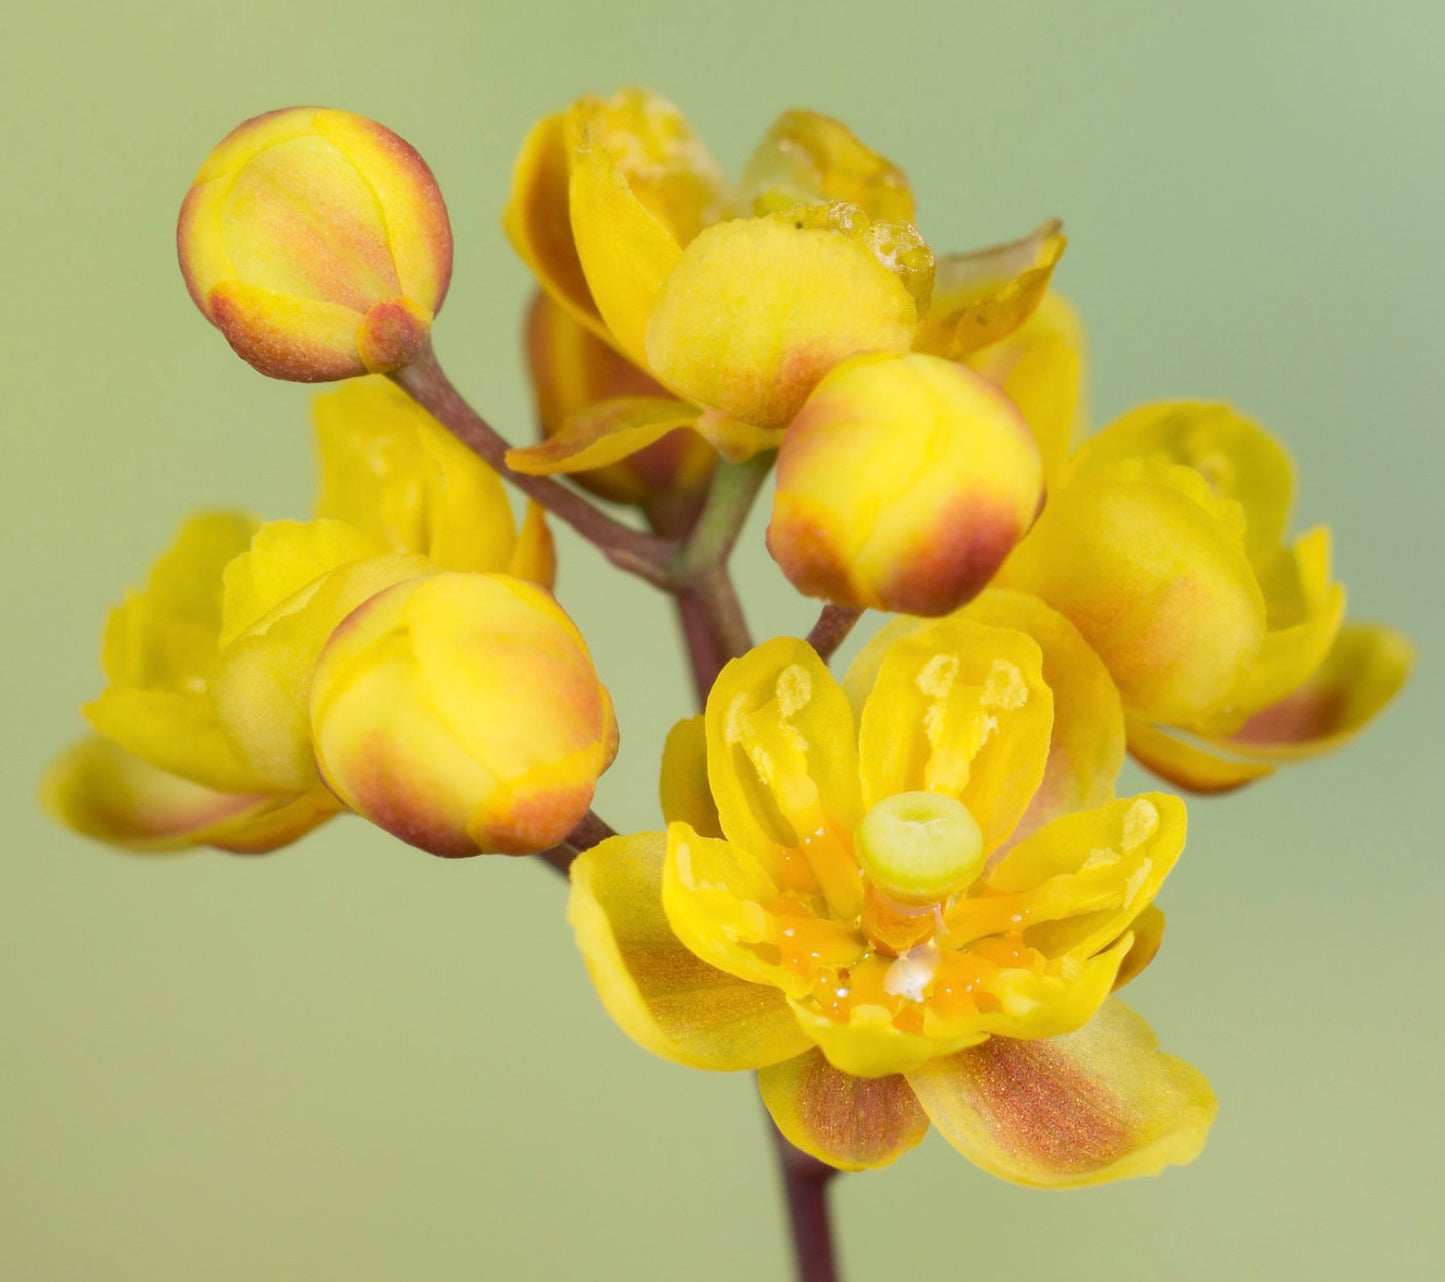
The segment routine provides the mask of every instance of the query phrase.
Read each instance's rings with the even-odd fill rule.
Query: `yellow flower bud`
[[[962,366],[933,356],[871,354],[843,362],[820,383],[789,427],[779,454],[769,549],[793,585],[806,594],[842,604],[932,616],[949,612],[978,593],[1034,520],[1043,499],[1042,465],[1035,440],[1013,404],[988,381]]]
[[[617,733],[610,697],[598,679],[582,636],[550,595],[534,585],[505,575],[452,572],[397,585],[369,599],[334,632],[316,669],[311,690],[311,720],[317,762],[329,786],[350,807],[412,845],[449,858],[487,852],[524,855],[561,841],[588,811],[597,779],[616,755]]]
[[[452,241],[446,208],[431,171],[411,146],[376,122],[341,111],[295,107],[258,116],[233,130],[204,162],[183,202],[176,236],[181,269],[193,300],[242,358],[268,376],[304,382],[325,381],[396,369],[410,361],[428,340],[431,322],[446,294],[452,265]]]

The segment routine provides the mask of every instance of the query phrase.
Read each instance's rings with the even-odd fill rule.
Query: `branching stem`
[[[446,376],[430,346],[410,364],[393,373],[391,378],[463,443],[483,458],[503,477],[595,545],[613,564],[663,589],[673,590],[671,567],[679,551],[676,542],[638,531],[606,515],[579,493],[549,478],[515,472],[505,463],[509,443],[469,405]]]

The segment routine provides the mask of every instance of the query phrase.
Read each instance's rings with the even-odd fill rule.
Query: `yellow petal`
[[[1245,716],[1277,703],[1302,686],[1326,659],[1344,618],[1345,589],[1330,580],[1330,541],[1328,529],[1319,526],[1301,537],[1292,548],[1277,548],[1260,569],[1260,583],[1265,596],[1267,629],[1255,660],[1242,673],[1224,700],[1220,728],[1225,731],[1235,731]],[[1214,728],[1211,721],[1199,727],[1204,731]]]
[[[842,359],[863,351],[905,351],[912,338],[918,310],[904,281],[860,239],[837,229],[779,215],[726,223],[706,229],[688,246],[658,292],[646,332],[647,364],[657,377],[685,398],[760,427],[781,427],[796,413],[817,381]]]
[[[717,811],[708,783],[704,716],[698,715],[678,721],[669,732],[663,748],[659,790],[662,812],[666,823],[684,822],[701,836],[720,838],[722,833]]]
[[[541,120],[528,135],[514,167],[511,194],[503,215],[503,226],[515,249],[549,295],[564,307],[579,323],[602,336],[607,332],[590,293],[573,236],[568,204],[568,161],[565,139],[565,114],[559,113]]]
[[[781,901],[781,890],[762,861],[739,845],[727,841],[700,837],[682,822],[669,825],[661,891],[662,907],[672,931],[692,954],[735,977],[800,997],[811,985],[811,979],[782,967],[777,959],[776,926],[768,907]]]
[[[1315,755],[1341,746],[1361,730],[1388,705],[1408,677],[1414,658],[1414,648],[1399,634],[1378,624],[1348,623],[1342,627],[1326,659],[1310,679],[1284,699],[1254,715],[1233,737],[1217,742],[1248,758],[1279,762]]]
[[[703,412],[693,426],[697,434],[716,450],[721,457],[731,462],[743,462],[762,452],[779,449],[785,434],[784,428],[762,428],[732,417],[715,409],[708,409]]]
[[[411,146],[372,120],[346,112],[330,110],[316,113],[316,131],[340,149],[360,177],[385,220],[385,239],[403,295],[433,313],[440,309],[450,282],[452,263],[452,238],[446,209],[430,169]]]
[[[930,1122],[901,1074],[865,1079],[837,1071],[817,1049],[759,1071],[758,1084],[764,1102],[780,1131],[795,1147],[840,1170],[859,1170],[887,1166],[922,1140]]]
[[[813,111],[793,110],[783,113],[766,134],[749,159],[743,175],[741,197],[757,215],[778,211],[797,203],[847,202],[858,206],[873,220],[915,223],[915,203],[906,177],[900,168],[865,145],[842,122]]]
[[[889,1010],[881,1005],[853,1003],[845,1020],[836,1020],[799,999],[792,1002],[795,1018],[836,1072],[862,1078],[878,1078],[912,1071],[935,1058],[947,1056],[985,1040],[988,1032],[973,1027],[954,1031],[947,1036],[931,1029],[913,1031],[900,1027]]]
[[[1186,724],[1214,710],[1258,653],[1265,630],[1264,598],[1235,532],[1220,512],[1204,505],[1171,478],[1157,481],[1082,478],[1051,497],[1041,518],[1002,568],[1000,584],[1034,593],[1069,618],[1104,661],[1119,688],[1126,710],[1151,720]]]
[[[1057,292],[1048,291],[1031,317],[1016,331],[999,342],[970,355],[968,364],[1000,387],[1017,406],[1033,432],[1043,458],[1049,488],[1059,485],[1076,437],[1087,419],[1084,384],[1085,346],[1082,326],[1073,308]]]
[[[102,667],[111,683],[186,690],[203,680],[215,658],[221,614],[221,579],[225,565],[246,549],[259,524],[252,517],[236,512],[210,511],[192,515],[183,524],[170,548],[156,561],[141,592],[132,594],[107,617],[102,648]]]
[[[1136,718],[1129,718],[1127,730],[1129,752],[1144,766],[1174,785],[1197,793],[1210,794],[1228,792],[1272,773],[1275,767],[1267,763],[1235,760],[1213,748],[1190,742],[1174,733]]]
[[[992,627],[1007,627],[1031,636],[1041,648],[1043,678],[1053,697],[1053,725],[1044,776],[1013,836],[1016,841],[1058,815],[1095,808],[1114,798],[1114,786],[1125,755],[1124,720],[1117,689],[1102,662],[1070,621],[1034,596],[991,588],[963,609],[967,617]]]
[[[82,710],[97,733],[152,766],[213,790],[228,793],[262,793],[272,791],[262,776],[239,758],[223,734],[211,702],[202,691],[185,692],[112,686]]]
[[[591,94],[576,101],[566,114],[566,143],[574,162],[578,153],[594,147],[604,152],[639,202],[671,235],[678,244],[686,245],[702,228],[735,213],[734,201],[721,169],[676,105],[647,89],[627,86],[606,99]]]
[[[556,436],[567,420],[600,402],[627,397],[665,397],[665,391],[653,378],[587,329],[544,293],[537,293],[526,322],[527,355],[537,413],[544,437]],[[575,476],[578,484],[605,498],[619,502],[649,505],[649,516],[667,516],[657,508],[680,508],[678,518],[694,510],[717,459],[712,449],[694,433],[679,430],[623,462]]]
[[[224,649],[209,682],[210,697],[223,732],[237,753],[274,791],[301,792],[319,786],[310,731],[309,701],[313,672],[319,655],[335,628],[359,605],[382,590],[404,580],[437,572],[437,567],[420,556],[395,554],[352,561],[307,583],[302,590],[289,595]]]
[[[911,791],[940,790],[960,799],[980,826],[986,852],[995,849],[1016,827],[1044,776],[1053,716],[1053,699],[1042,673],[1042,656],[1037,642],[1020,632],[989,627],[955,615],[895,642],[885,656],[862,713],[859,739],[864,805],[871,806],[884,797]]]
[[[574,240],[591,295],[616,345],[635,363],[651,369],[646,354],[645,331],[657,294],[683,252],[670,230],[652,214],[634,192],[611,156],[601,147],[586,144],[573,158],[569,180],[569,207]]]
[[[51,765],[42,784],[42,804],[55,819],[78,833],[132,851],[154,853],[178,851],[204,845],[256,854],[289,843],[342,809],[324,790],[302,797],[218,793],[156,768],[104,740],[93,736],[74,745]]]
[[[1131,924],[1130,932],[1133,936],[1133,941],[1119,968],[1114,983],[1115,992],[1138,976],[1156,956],[1161,945],[1166,922],[1164,914],[1156,905],[1150,903]]]
[[[511,576],[524,579],[551,590],[555,584],[557,561],[554,542],[545,515],[545,509],[539,504],[529,500],[526,506],[524,519],[510,558],[503,570]]]
[[[1069,473],[1071,480],[1125,468],[1143,469],[1180,464],[1200,473],[1216,496],[1240,503],[1246,519],[1246,551],[1254,562],[1278,548],[1286,531],[1294,489],[1293,467],[1286,451],[1269,433],[1225,404],[1202,402],[1169,402],[1142,406],[1129,412],[1088,440],[1073,458]]]
[[[739,980],[696,957],[675,937],[662,910],[661,880],[667,840],[663,833],[612,838],[580,855],[572,866],[568,918],[603,1003],[616,1022],[639,1044],[663,1057],[691,1067],[711,1069],[756,1068],[796,1055],[808,1044],[778,989]]]
[[[913,344],[916,350],[957,360],[1009,336],[1028,320],[1046,294],[1050,278],[1066,244],[1057,220],[1051,220],[1023,239],[966,255],[951,256],[935,261],[933,301]]]
[[[1037,1187],[1072,1187],[1158,1172],[1168,1165],[1187,1163],[1199,1154],[1218,1105],[1203,1075],[1186,1062],[1158,1051],[1156,1037],[1142,1019],[1116,1000],[1110,1002],[1082,1029],[1058,1038],[1028,1042],[997,1038],[909,1074],[908,1080],[929,1117],[949,1143],[982,1168],[1007,1180]]]
[[[709,695],[706,714],[708,777],[727,839],[761,858],[774,859],[781,848],[796,848],[831,826],[849,833],[861,817],[858,792],[858,759],[853,716],[844,695],[814,650],[802,640],[780,636],[726,665]]]
[[[584,471],[609,465],[643,450],[679,428],[693,426],[700,411],[680,401],[652,397],[629,397],[600,402],[583,410],[566,421],[559,431],[535,446],[507,451],[507,464],[516,471],[534,476]]]
[[[1084,960],[1114,942],[1151,901],[1183,849],[1187,822],[1183,803],[1168,794],[1152,793],[1057,818],[1017,845],[966,894],[945,910],[944,919],[950,935],[961,942],[1011,929],[1022,930],[1025,942],[1048,958],[1072,954]]]
[[[347,522],[387,551],[422,553],[447,570],[494,571],[506,567],[516,540],[512,512],[499,476],[390,380],[378,375],[350,381],[316,400],[313,407],[320,457],[321,481],[315,516]]]
[[[347,523],[327,518],[308,522],[282,521],[268,522],[257,531],[247,552],[228,563],[225,570],[220,645],[224,648],[281,604],[331,570],[378,554],[383,550],[374,540]]]
[[[324,382],[371,373],[362,358],[358,339],[365,314],[339,304],[278,293],[236,281],[224,281],[209,292],[203,309],[239,356],[269,377],[305,382]]]

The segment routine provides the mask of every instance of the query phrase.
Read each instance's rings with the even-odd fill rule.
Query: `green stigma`
[[[938,900],[970,884],[984,868],[985,854],[981,829],[967,808],[957,799],[938,792],[918,791],[894,795],[875,804],[854,831],[858,861],[871,882],[881,890],[906,901],[927,902]]]

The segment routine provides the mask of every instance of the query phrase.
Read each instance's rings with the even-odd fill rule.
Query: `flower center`
[[[967,886],[979,875],[985,864],[983,838],[977,822],[961,801],[940,792],[919,791],[897,794],[880,801],[869,810],[855,831],[855,846],[860,866],[875,887],[906,903],[933,903]]]

